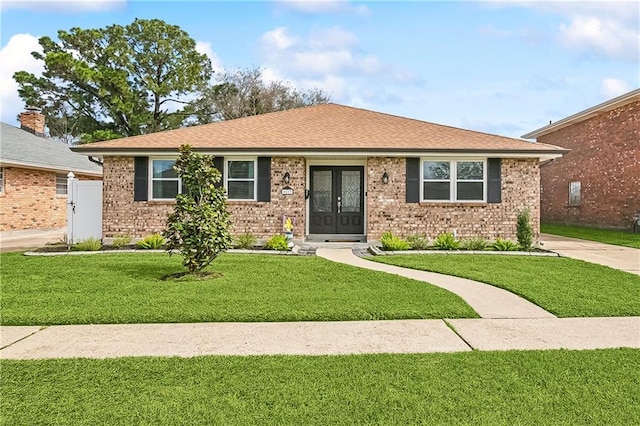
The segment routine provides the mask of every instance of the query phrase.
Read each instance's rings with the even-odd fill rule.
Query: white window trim
[[[440,203],[486,203],[488,186],[487,163],[487,158],[464,158],[422,157],[420,160],[420,198],[421,202]],[[461,180],[460,182],[483,182],[483,196],[481,200],[457,200],[457,162],[483,162],[483,177],[482,181],[478,180]],[[424,180],[424,162],[450,162],[450,180]],[[432,182],[450,182],[450,192],[448,200],[436,199],[424,199],[424,185],[425,181]]]
[[[153,198],[153,181],[178,181],[178,194],[182,193],[182,181],[179,177],[173,178],[153,178],[153,161],[164,160],[176,161],[178,159],[174,157],[150,157],[148,165],[148,199],[151,201],[171,201],[175,200],[175,197],[171,198]]]
[[[257,201],[258,181],[258,170],[257,157],[224,157],[224,180],[223,184],[227,194],[227,200],[235,202],[238,201],[246,201],[253,202]],[[252,161],[254,164],[253,168],[254,172],[253,183],[254,181],[254,198],[250,199],[234,199],[228,198],[228,194],[229,170],[229,163],[234,161],[240,161],[247,162]],[[231,179],[231,181],[249,181],[252,179]]]

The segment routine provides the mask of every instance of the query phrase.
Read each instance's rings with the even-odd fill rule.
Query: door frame
[[[343,159],[324,159],[306,158],[306,169],[305,188],[310,191],[311,187],[311,177],[310,168],[313,166],[325,166],[329,167],[336,166],[352,166],[363,167],[364,173],[364,179],[363,188],[364,192],[363,221],[364,236],[366,237],[367,233],[367,185],[368,181],[367,176],[367,158]],[[305,239],[309,237],[311,209],[310,202],[310,197],[305,199],[305,206],[306,210],[305,217]]]

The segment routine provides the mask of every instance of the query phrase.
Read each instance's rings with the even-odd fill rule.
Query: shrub
[[[522,249],[527,250],[531,249],[532,245],[532,241],[533,231],[531,224],[530,210],[526,209],[517,214],[517,228],[516,230],[518,243]]]
[[[98,251],[102,247],[102,243],[100,239],[93,237],[81,241],[74,245],[72,249],[79,251]]]
[[[519,248],[518,244],[515,243],[511,241],[498,238],[493,244],[492,246],[494,250],[499,251],[517,251]]]
[[[433,247],[438,250],[457,250],[460,246],[460,241],[456,239],[452,233],[440,233],[434,241]]]
[[[114,237],[112,242],[112,246],[115,248],[122,248],[128,245],[132,241],[132,237],[127,235],[123,235]]]
[[[238,248],[245,249],[250,249],[254,247],[257,241],[257,239],[253,234],[249,233],[245,233],[236,237],[234,242],[236,247]]]
[[[160,249],[166,241],[163,236],[157,233],[153,234],[147,236],[141,240],[137,242],[137,247],[144,249]]]
[[[407,241],[397,236],[393,235],[390,231],[386,231],[386,232],[382,234],[380,241],[384,251],[397,251],[408,250],[411,248],[411,244]]]
[[[269,250],[285,251],[289,250],[287,237],[283,235],[275,235],[269,239],[266,243],[265,248]]]
[[[429,239],[424,235],[417,234],[413,235],[410,235],[407,239],[413,250],[425,250],[429,245]]]
[[[473,250],[478,251],[483,250],[488,247],[489,244],[488,241],[482,238],[472,238],[466,240],[462,242],[462,247],[463,247],[468,250]]]
[[[182,257],[182,265],[187,268],[190,274],[196,274],[209,265],[221,253],[227,250],[232,245],[232,239],[229,231],[230,225],[230,216],[227,210],[225,192],[224,188],[220,186],[221,174],[216,168],[214,162],[214,157],[193,152],[190,145],[181,145],[180,150],[180,157],[175,161],[174,170],[183,183],[184,193],[177,195],[174,210],[167,218],[167,227],[162,235],[167,239],[166,249],[171,254],[173,250],[179,250]]]

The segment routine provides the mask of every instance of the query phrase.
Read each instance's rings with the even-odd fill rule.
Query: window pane
[[[177,176],[175,171],[173,168],[175,161],[173,160],[153,160],[153,178],[176,178]]]
[[[581,182],[580,181],[576,181],[574,182],[570,182],[569,189],[569,205],[575,206],[580,205]]]
[[[450,182],[424,182],[424,192],[423,196],[425,200],[450,200]]]
[[[361,178],[360,171],[342,171],[341,175],[342,183],[341,192],[342,208],[341,206],[342,212],[360,212],[361,196]]]
[[[68,194],[67,185],[67,179],[66,175],[62,174],[56,174],[56,194],[59,195],[66,195]]]
[[[423,178],[426,180],[450,180],[450,162],[444,162],[426,161],[423,165]]]
[[[4,168],[1,168],[0,166],[0,192],[4,192]]]
[[[177,180],[173,181],[153,181],[153,198],[158,199],[171,199],[175,198],[178,193],[178,181]]]
[[[333,204],[332,199],[332,184],[333,178],[332,171],[328,170],[314,170],[312,174],[313,201],[312,206],[313,212],[331,212]]]
[[[457,182],[457,200],[474,200],[481,201],[483,198],[483,182]]]
[[[230,161],[228,164],[228,170],[229,174],[228,178],[233,179],[254,179],[254,161]]]
[[[228,181],[228,199],[254,200],[254,181]]]
[[[483,162],[457,162],[457,180],[483,180]]]

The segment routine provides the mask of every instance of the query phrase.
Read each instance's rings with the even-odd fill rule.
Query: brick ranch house
[[[634,216],[640,214],[640,88],[523,135],[523,138],[534,138],[540,143],[556,145],[571,149],[568,154],[541,166],[541,218],[543,222],[551,222],[622,229],[632,229]]]
[[[197,151],[215,156],[228,194],[228,209],[232,213],[233,234],[251,233],[261,239],[283,232],[283,217],[293,217],[294,238],[316,240],[376,240],[388,229],[399,235],[423,233],[432,238],[445,231],[455,231],[458,237],[515,238],[517,213],[526,208],[531,210],[536,235],[539,231],[539,161],[560,157],[566,151],[558,147],[461,129],[335,104],[326,104],[85,145],[74,149],[82,154],[103,156],[104,164],[103,199],[103,238],[124,234],[137,237],[162,230],[181,186],[172,169],[180,144],[191,144]]]
[[[30,230],[43,230],[64,228],[67,224],[67,173],[72,172],[80,179],[99,179],[102,175],[102,167],[90,161],[86,156],[74,153],[63,143],[45,137],[45,117],[36,110],[28,110],[19,115],[21,128],[5,123],[0,123],[0,232],[8,232]]]

